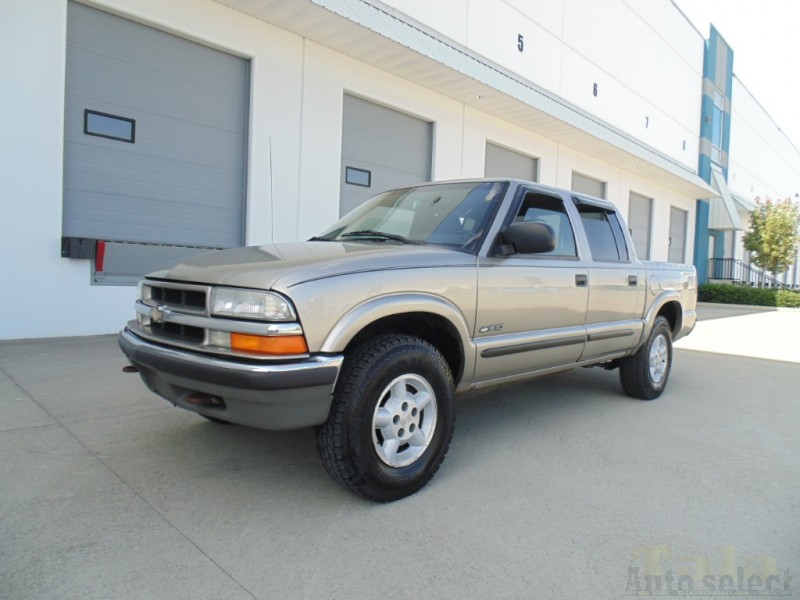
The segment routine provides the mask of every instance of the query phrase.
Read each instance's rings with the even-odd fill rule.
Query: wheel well
[[[664,316],[669,322],[673,337],[680,333],[682,326],[682,310],[680,304],[674,300],[663,305],[659,310],[657,316]]]
[[[363,329],[350,341],[345,349],[345,355],[366,340],[379,335],[394,333],[400,333],[414,336],[426,341],[438,349],[450,368],[454,380],[457,384],[463,374],[464,364],[464,352],[457,329],[445,318],[435,314],[420,312],[414,312],[389,316],[375,321]]]

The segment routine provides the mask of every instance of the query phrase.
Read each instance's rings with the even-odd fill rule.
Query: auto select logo
[[[672,547],[665,545],[638,545],[633,548],[632,566],[628,568],[628,577],[625,596],[687,596],[788,597],[792,595],[790,585],[792,578],[788,568],[781,572],[777,562],[773,557],[760,555],[746,556],[737,564],[735,546],[718,546],[718,556],[713,557],[689,554],[673,557]]]

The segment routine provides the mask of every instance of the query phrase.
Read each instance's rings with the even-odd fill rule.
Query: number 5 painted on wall
[[[519,52],[523,52],[524,48],[524,38],[523,34],[518,34],[517,47],[519,51]]]

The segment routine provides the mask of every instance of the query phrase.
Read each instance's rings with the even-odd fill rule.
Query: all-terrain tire
[[[654,325],[646,342],[635,354],[621,360],[619,370],[621,384],[626,394],[632,397],[644,400],[652,400],[659,397],[665,389],[672,365],[672,357],[673,353],[671,328],[666,318],[660,316],[656,318]]]
[[[347,356],[336,386],[329,418],[317,431],[317,446],[327,472],[345,488],[366,499],[381,502],[389,502],[411,495],[427,484],[442,463],[452,439],[455,417],[454,385],[450,369],[440,352],[428,342],[409,335],[391,334],[376,337],[363,343]]]

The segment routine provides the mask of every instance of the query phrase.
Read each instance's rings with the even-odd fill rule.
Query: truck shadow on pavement
[[[777,386],[798,368],[795,364],[678,350],[668,388],[663,397],[649,403],[627,397],[622,391],[617,373],[596,369],[579,369],[458,398],[455,433],[449,453],[435,478],[420,494],[459,495],[491,480],[499,499],[511,480],[533,488],[548,485],[557,474],[583,469],[589,472],[618,469],[619,452],[648,457],[659,444],[672,448],[669,435],[685,435],[687,414],[702,423],[714,423],[735,398],[753,396],[753,387],[765,388],[750,377],[754,364],[779,374],[770,385]],[[302,510],[327,514],[332,510],[371,510],[372,504],[354,497],[329,479],[318,456],[313,429],[277,432],[210,423],[196,415],[164,406],[155,413],[149,405],[134,421],[121,421],[117,430],[103,433],[105,448],[90,443],[109,465],[165,515],[197,510],[229,512],[234,508],[255,519],[264,514],[264,506],[302,506]]]
[[[332,497],[351,498],[359,505],[363,502],[337,486],[327,475],[317,453],[314,431],[310,429],[275,432],[209,422],[196,415],[176,410],[156,421],[148,411],[147,433],[138,437],[135,447],[128,446],[126,462],[132,461],[131,484],[148,495],[154,504],[167,510],[193,493],[189,490],[200,485],[207,501],[216,494],[225,499],[231,495],[252,496],[262,502],[290,503],[301,500],[306,506],[316,498],[321,502],[330,502]],[[539,436],[545,439],[556,432],[572,430],[593,414],[610,410],[623,410],[638,402],[623,395],[616,374],[596,369],[569,372],[459,398],[456,428],[450,452],[433,484],[446,472],[453,477],[467,477],[486,460],[500,460],[509,442],[521,437]]]

